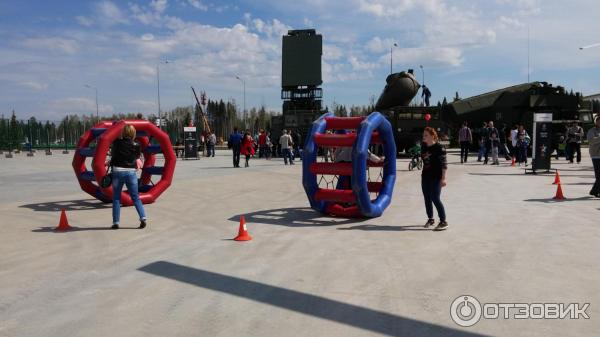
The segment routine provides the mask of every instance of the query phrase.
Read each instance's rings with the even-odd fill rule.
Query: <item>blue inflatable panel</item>
[[[147,137],[148,135],[148,133],[144,131],[137,131],[136,134],[136,138],[139,137]]]
[[[93,157],[95,154],[95,149],[87,147],[86,148],[82,148],[78,150],[80,155],[86,157]]]
[[[79,177],[80,177],[81,180],[88,181],[96,181],[95,176],[93,171],[85,171],[81,173]]]
[[[154,145],[149,145],[144,149],[144,153],[156,154],[161,153],[162,153],[162,148],[157,144],[152,144]]]
[[[373,112],[362,122],[357,130],[357,138],[353,147],[352,156],[353,173],[352,182],[352,188],[357,198],[357,202],[362,214],[367,217],[379,217],[390,204],[396,177],[396,148],[391,125],[383,115],[378,112]],[[370,144],[371,136],[377,130],[383,143],[384,153],[386,160],[383,167],[383,171],[382,188],[377,197],[373,202],[371,200],[367,182],[367,167],[368,149]]]
[[[100,136],[100,135],[106,131],[106,128],[92,128],[91,131],[93,136],[96,137]]]
[[[314,134],[319,133],[325,133],[327,125],[325,118],[334,116],[334,114],[330,112],[323,115],[317,120],[313,124],[304,145],[304,150],[302,154],[303,176],[303,185],[311,206],[314,209],[320,212],[325,212],[326,206],[326,201],[316,201],[315,195],[319,188],[316,175],[310,172],[310,168],[311,164],[316,162],[318,154],[318,147],[315,142],[314,138]]]
[[[143,171],[152,175],[162,175],[164,167],[152,166],[151,167],[147,167],[142,169]]]

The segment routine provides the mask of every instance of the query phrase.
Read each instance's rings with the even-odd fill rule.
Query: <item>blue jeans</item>
[[[446,215],[445,210],[440,198],[442,188],[440,179],[422,178],[422,190],[424,198],[426,211],[429,220],[434,218],[433,209],[434,204],[436,208],[441,222],[446,220]]]
[[[293,159],[291,150],[288,148],[286,149],[282,149],[282,155],[284,159],[285,164],[287,165],[288,163],[288,158],[290,163],[292,166],[294,163],[294,159]]]
[[[139,197],[138,188],[138,179],[135,171],[114,171],[113,169],[112,176],[113,198],[113,206],[112,210],[113,220],[113,224],[119,224],[120,221],[121,195],[124,183],[125,184],[139,216],[140,220],[145,220],[146,217],[143,205]]]

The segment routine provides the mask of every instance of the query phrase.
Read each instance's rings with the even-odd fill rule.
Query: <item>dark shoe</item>
[[[434,231],[442,231],[447,229],[448,227],[448,223],[445,221],[441,221],[434,229]]]
[[[434,225],[435,222],[434,219],[428,219],[428,220],[424,226],[424,228],[428,228],[433,225]]]
[[[140,220],[140,224],[138,228],[140,229],[144,229],[146,226],[147,225],[146,220]]]
[[[119,229],[119,225],[117,224],[113,224],[111,228],[112,229],[116,229],[114,230]]]

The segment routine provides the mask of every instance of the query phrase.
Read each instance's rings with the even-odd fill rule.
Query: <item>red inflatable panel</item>
[[[319,189],[314,196],[317,201],[326,201],[346,203],[356,203],[356,198],[351,189],[347,190]]]
[[[357,129],[360,124],[366,117],[326,117],[325,120],[327,125],[326,128],[329,129],[340,130],[353,129]]]

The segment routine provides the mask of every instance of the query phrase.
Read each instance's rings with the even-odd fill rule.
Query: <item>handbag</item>
[[[100,186],[103,188],[108,188],[112,183],[112,166],[110,166],[108,171],[106,175],[102,178],[100,182]]]

